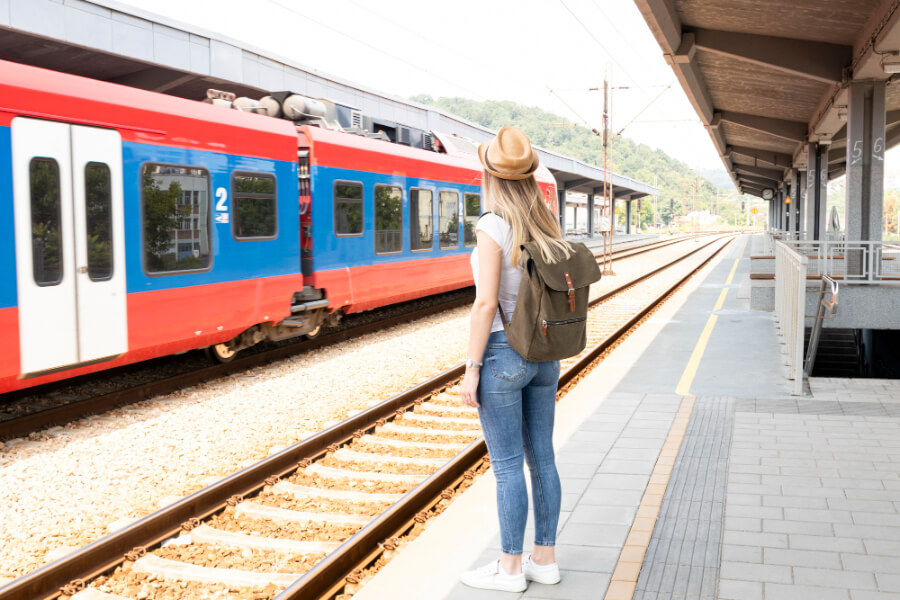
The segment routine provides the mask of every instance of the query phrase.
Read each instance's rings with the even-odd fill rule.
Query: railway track
[[[90,587],[130,598],[213,597],[232,598],[330,598],[350,593],[405,543],[401,536],[412,537],[488,464],[474,409],[459,405],[455,387],[464,370],[461,365],[187,497],[56,562],[13,581],[0,590],[0,600],[49,598],[61,594],[76,595],[87,579],[99,576]],[[713,238],[667,264],[635,278],[594,300],[588,333],[589,345],[583,354],[565,362],[560,391],[575,383],[588,367],[730,242],[730,236]],[[165,541],[150,554],[146,549]]]
[[[8,418],[0,418],[0,441],[25,436],[54,426],[66,424],[79,418],[104,412],[153,397],[165,394],[206,381],[242,371],[304,352],[324,347],[376,331],[435,314],[472,302],[472,291],[446,301],[415,309],[400,312],[374,321],[368,320],[359,325],[323,334],[314,339],[301,341],[243,354],[230,363],[205,366],[185,370],[179,369],[176,375],[160,377],[147,377],[145,372],[153,367],[142,365],[131,365],[121,368],[123,373],[133,374],[138,384],[99,394],[88,394],[50,407]],[[693,239],[694,234],[666,240],[632,244],[613,252],[614,260],[631,257]],[[6,403],[17,402],[25,394],[34,395],[56,390],[72,383],[56,382],[35,390],[26,390],[9,394],[1,400]],[[87,388],[94,382],[110,375],[107,370],[78,378]]]

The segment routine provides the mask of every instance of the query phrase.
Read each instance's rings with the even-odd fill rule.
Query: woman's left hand
[[[480,371],[476,368],[467,368],[465,374],[464,379],[461,385],[460,393],[463,403],[469,406],[477,408],[479,404],[477,397],[477,390],[480,377]]]

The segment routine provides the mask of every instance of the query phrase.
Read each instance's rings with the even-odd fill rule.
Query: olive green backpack
[[[590,285],[601,278],[601,271],[593,254],[584,243],[569,243],[573,251],[568,258],[555,263],[545,262],[537,245],[531,241],[522,245],[524,265],[514,313],[508,321],[501,306],[500,314],[510,346],[526,359],[532,361],[552,361],[574,356],[586,347],[586,320]]]

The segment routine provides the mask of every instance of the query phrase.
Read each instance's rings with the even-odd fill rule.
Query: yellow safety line
[[[694,405],[695,397],[688,392],[717,319],[716,315],[712,314],[704,328],[679,382],[676,393],[684,396],[669,431],[644,493],[605,595],[604,600],[632,600],[646,551],[649,545],[675,461],[684,437]],[[739,262],[743,255],[749,238],[748,237],[726,280],[726,286],[731,284]],[[724,287],[713,309],[713,313],[721,308],[730,288]]]

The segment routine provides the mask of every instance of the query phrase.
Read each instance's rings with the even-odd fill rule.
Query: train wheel
[[[321,327],[321,323],[312,330],[311,331],[304,334],[306,339],[312,339],[316,338],[320,334],[322,326]]]
[[[237,350],[233,350],[231,346],[227,343],[220,343],[207,348],[207,353],[214,362],[221,363],[226,363],[230,362],[234,359],[238,352]]]

